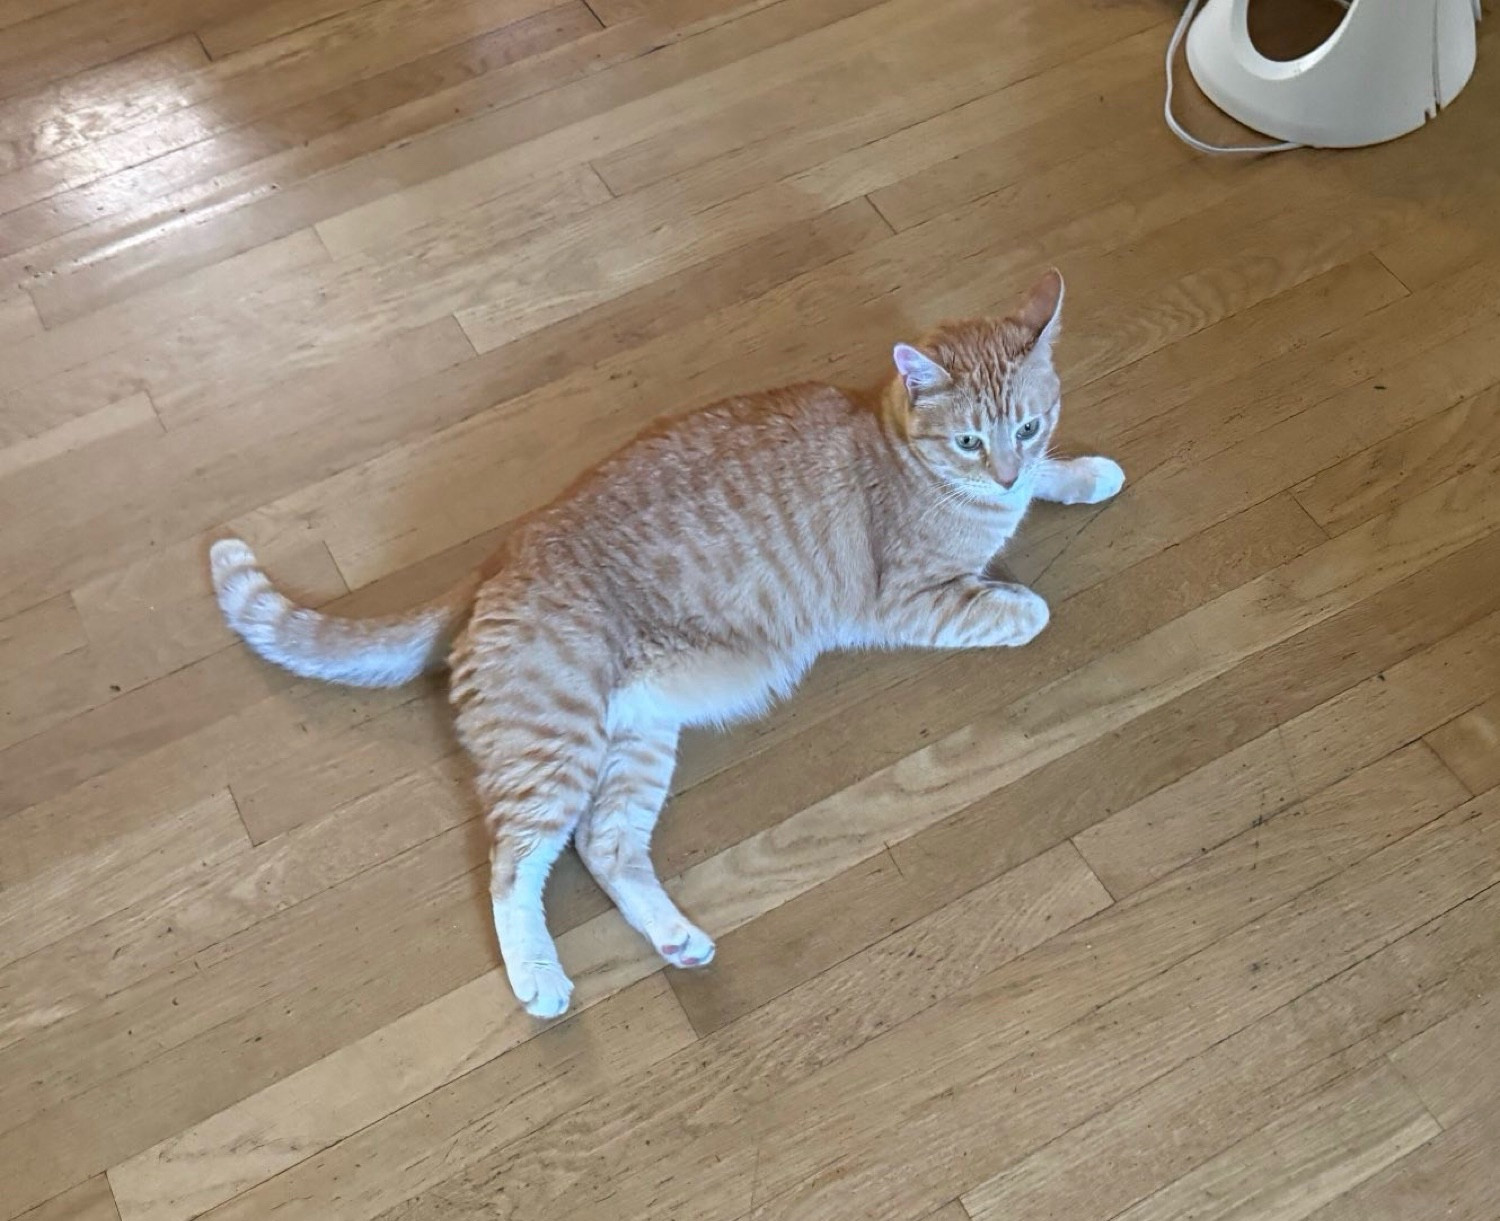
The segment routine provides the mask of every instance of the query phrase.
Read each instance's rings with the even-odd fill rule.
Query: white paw
[[[1125,484],[1125,473],[1119,464],[1106,457],[1096,456],[1079,459],[1080,469],[1079,492],[1077,503],[1094,504],[1110,499],[1119,493]]]
[[[700,929],[685,921],[681,921],[652,939],[658,953],[670,965],[685,969],[705,966],[712,961],[716,949],[714,941]]]
[[[1048,625],[1050,618],[1050,610],[1044,598],[1019,584],[1004,587],[1012,600],[1011,619],[1011,637],[1006,643],[1013,647],[1025,645],[1037,637]]]
[[[515,964],[506,963],[507,974],[514,993],[527,1012],[533,1016],[545,1019],[555,1018],[567,1011],[574,986],[557,962],[522,961]]]

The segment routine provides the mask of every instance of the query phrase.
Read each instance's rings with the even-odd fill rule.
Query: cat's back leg
[[[660,882],[650,855],[652,833],[668,794],[678,746],[679,725],[675,716],[646,709],[614,715],[595,799],[576,832],[576,844],[582,861],[628,922],[646,938],[668,964],[686,968],[704,966],[714,957],[714,941],[682,913]]]
[[[604,758],[608,656],[596,641],[572,640],[544,628],[506,626],[506,630],[490,630],[479,620],[459,642],[453,657],[451,692],[459,738],[474,761],[477,785],[491,838],[491,896],[496,934],[511,987],[527,1011],[538,1017],[556,1017],[567,1009],[573,987],[561,964],[545,919],[544,890],[551,870],[589,806]]]

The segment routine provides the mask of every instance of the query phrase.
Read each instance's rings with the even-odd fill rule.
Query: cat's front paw
[[[1106,457],[1096,456],[1078,459],[1078,477],[1076,487],[1076,499],[1072,503],[1095,504],[1110,499],[1121,491],[1125,483],[1125,473],[1118,463]]]
[[[1037,637],[1049,625],[1050,611],[1046,600],[1031,590],[1019,585],[1006,587],[1006,593],[1011,602],[1009,618],[1009,638],[1005,643],[1013,648],[1025,645]]]

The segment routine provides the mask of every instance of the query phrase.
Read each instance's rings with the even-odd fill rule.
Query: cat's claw
[[[656,948],[661,957],[670,965],[686,969],[706,966],[712,961],[716,949],[714,941],[705,933],[694,926],[685,923],[656,942]]]
[[[558,964],[535,961],[524,961],[513,966],[507,963],[507,974],[513,990],[525,1010],[534,1017],[548,1019],[559,1017],[568,1009],[574,985]]]

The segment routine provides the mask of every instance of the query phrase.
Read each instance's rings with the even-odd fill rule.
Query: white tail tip
[[[256,568],[256,561],[253,551],[243,540],[232,538],[218,541],[210,549],[211,572],[216,585],[233,570],[240,568]]]
[[[251,548],[240,539],[227,539],[215,543],[210,550],[211,577],[220,607],[229,625],[244,637],[264,656],[274,644],[274,629],[285,614],[292,609],[291,604],[275,590],[259,565]]]

